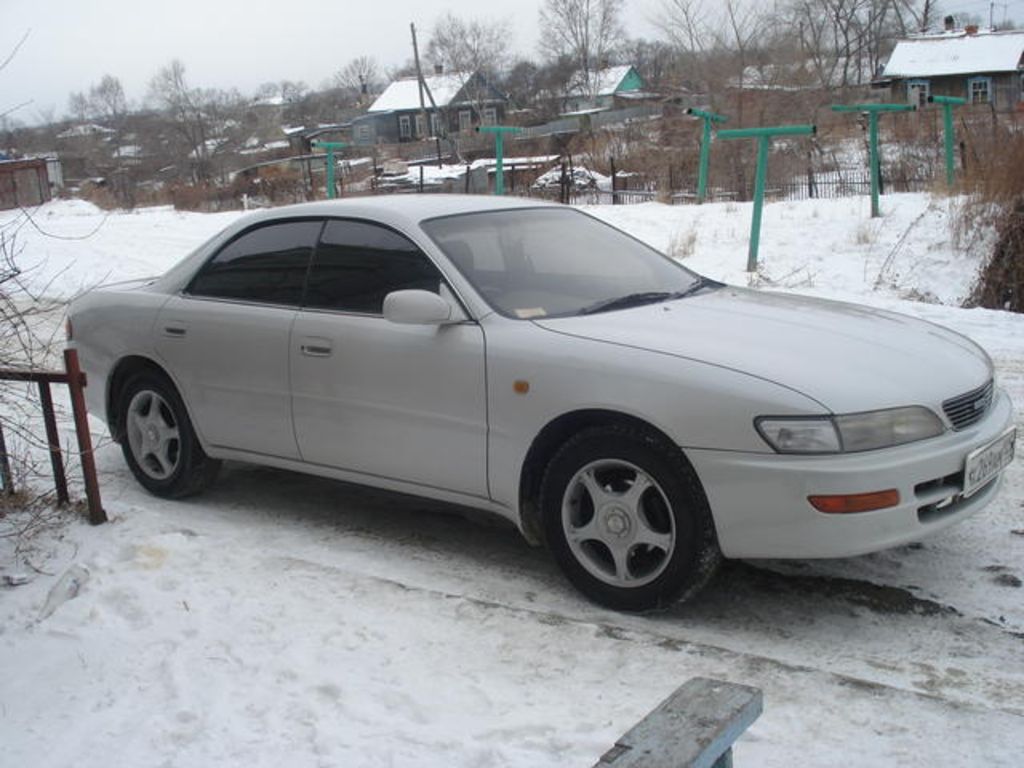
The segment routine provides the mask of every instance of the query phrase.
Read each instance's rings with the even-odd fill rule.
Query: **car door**
[[[304,305],[295,318],[290,349],[293,417],[300,453],[307,462],[479,496],[486,496],[486,415],[483,330],[473,322],[448,325],[401,325],[386,320],[381,313],[384,296],[394,290],[418,288],[436,292],[449,291],[438,268],[408,238],[392,229],[371,222],[337,219],[326,222],[310,271]]]
[[[208,444],[272,456],[298,459],[299,454],[292,427],[288,348],[292,323],[297,312],[314,245],[324,221],[320,220],[291,220],[256,226],[233,239],[207,262],[182,294],[171,298],[162,309],[155,328],[156,349],[180,387],[198,431]]]

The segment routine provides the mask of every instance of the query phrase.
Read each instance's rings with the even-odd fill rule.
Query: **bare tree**
[[[541,28],[540,48],[549,59],[565,57],[574,64],[578,72],[578,82],[571,84],[589,97],[595,96],[599,86],[599,73],[610,61],[624,37],[624,32],[620,18],[624,0],[544,0],[539,13],[539,21]]]
[[[91,106],[87,95],[83,92],[73,92],[69,94],[68,105],[68,114],[74,120],[81,123],[89,120],[91,113]]]
[[[381,80],[381,72],[377,61],[372,57],[363,55],[350,60],[343,68],[334,75],[334,85],[343,90],[352,97],[355,103],[361,103],[379,87]]]
[[[933,23],[937,10],[934,0],[919,2],[912,0],[791,0],[786,11],[790,26],[798,30],[800,47],[820,87],[830,90],[865,84],[877,73],[896,40],[914,30],[927,30]]]
[[[446,71],[468,75],[477,72],[493,78],[503,72],[509,60],[509,40],[511,36],[511,25],[508,19],[491,20],[458,18],[449,12],[435,21],[425,52],[427,61],[443,67]]]
[[[511,35],[510,21],[506,19],[497,20],[465,19],[447,13],[435,21],[425,52],[425,59],[450,74],[461,79],[461,83],[478,117],[493,94],[493,83],[505,69],[508,61],[508,41]]]
[[[150,97],[168,113],[177,134],[183,145],[184,153],[179,153],[179,161],[184,160],[189,166],[194,181],[201,181],[209,178],[210,128],[203,107],[202,93],[187,83],[184,64],[179,59],[174,59],[154,76],[150,84]]]
[[[756,54],[767,46],[771,33],[770,19],[762,4],[756,0],[727,0],[721,3],[710,3],[703,0],[664,0],[658,23],[670,43],[674,45],[683,57],[682,68],[690,73],[699,88],[709,93],[721,90],[725,85],[736,84],[742,91],[749,67],[755,62]]]

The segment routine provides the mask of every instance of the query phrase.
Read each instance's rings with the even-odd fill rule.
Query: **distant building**
[[[23,159],[0,161],[0,210],[40,205],[50,199],[50,185],[46,158],[27,158]]]
[[[980,31],[974,26],[962,30],[947,29],[944,33],[910,38],[898,42],[876,84],[889,86],[894,98],[904,98],[913,104],[924,105],[931,94],[966,98],[971,104],[990,104],[998,111],[1024,110],[1024,31]]]
[[[573,76],[563,103],[563,112],[568,113],[609,109],[615,106],[615,99],[624,99],[643,98],[650,95],[644,92],[645,83],[633,65],[623,65],[605,68],[588,74],[579,71]]]
[[[437,109],[431,107],[431,100],[425,91],[421,100],[419,80],[414,77],[394,80],[371,105],[366,114],[352,120],[352,140],[357,145],[407,142],[442,134],[442,126],[445,133],[470,132],[478,125],[498,124],[503,120],[508,98],[495,88],[479,73],[436,73],[423,79]]]

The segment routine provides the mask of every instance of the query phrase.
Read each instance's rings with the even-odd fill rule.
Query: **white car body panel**
[[[118,361],[134,355],[161,365],[182,393],[203,447],[212,457],[246,460],[474,506],[500,513],[530,533],[519,492],[530,447],[545,427],[570,413],[608,411],[648,423],[682,448],[705,488],[723,553],[735,557],[830,557],[859,554],[920,538],[979,510],[996,494],[998,479],[967,500],[958,497],[966,455],[1006,430],[1013,420],[1008,399],[998,388],[986,416],[969,428],[954,432],[942,410],[943,401],[981,386],[992,377],[991,361],[977,345],[952,331],[899,315],[855,306],[727,287],[672,301],[587,316],[523,320],[498,315],[419,227],[420,220],[460,212],[540,206],[535,202],[437,195],[318,203],[256,213],[229,227],[159,279],[99,289],[75,300],[70,312],[93,412],[107,416],[109,379]],[[197,270],[227,241],[257,222],[309,216],[367,218],[401,231],[434,261],[448,282],[453,310],[469,319],[442,326],[401,325],[376,317],[193,298],[181,294]],[[830,415],[913,405],[929,407],[948,426],[943,435],[916,443],[857,454],[790,456],[776,454],[753,429],[757,416]],[[872,492],[890,488],[900,490],[899,507],[854,515],[825,515],[809,506],[808,495]],[[308,345],[330,348],[327,356],[302,354]],[[166,333],[175,323],[187,326],[185,336]]]
[[[295,319],[290,356],[295,431],[303,461],[430,486],[486,498],[487,422],[483,333],[476,323],[435,326],[400,325],[380,317],[301,310]],[[314,355],[302,349],[315,348]]]
[[[173,375],[190,410],[193,422],[204,443],[215,448],[243,449],[256,453],[289,458],[300,458],[292,424],[288,353],[295,310],[281,307],[211,300],[186,296],[173,296],[161,309],[152,334],[152,344],[158,358]]]

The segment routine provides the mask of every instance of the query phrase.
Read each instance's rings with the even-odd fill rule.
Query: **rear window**
[[[316,240],[322,225],[321,221],[299,221],[270,224],[248,231],[226,245],[200,271],[189,286],[188,293],[198,296],[283,305],[298,305],[301,301],[304,282]]]

